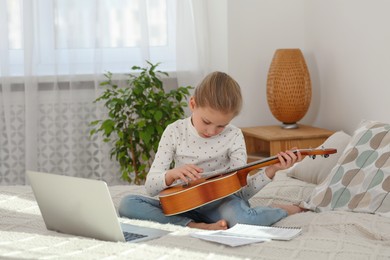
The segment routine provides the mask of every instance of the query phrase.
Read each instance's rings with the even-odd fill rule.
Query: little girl
[[[208,75],[195,90],[194,94],[189,101],[189,107],[192,113],[190,117],[175,122],[168,126],[162,135],[156,155],[146,180],[145,187],[150,196],[156,196],[164,189],[179,181],[197,180],[202,177],[202,173],[235,168],[246,165],[247,161],[245,142],[241,130],[230,124],[231,120],[239,114],[242,106],[242,99],[240,87],[236,81],[227,74],[220,72],[215,72]],[[137,195],[128,195],[122,199],[119,208],[119,216],[131,218],[156,221],[162,223],[169,223],[196,228],[213,230],[226,229],[238,223],[257,225],[270,225],[291,214],[302,212],[298,206],[290,205],[278,205],[274,207],[251,207],[248,200],[271,181],[277,171],[291,167],[295,163],[302,160],[301,154],[287,151],[278,153],[279,162],[264,169],[253,175],[248,175],[247,185],[235,194],[207,204],[193,210],[172,216],[165,216],[158,199]],[[174,168],[169,167],[174,161]]]

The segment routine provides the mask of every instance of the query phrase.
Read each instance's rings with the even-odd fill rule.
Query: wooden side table
[[[305,125],[299,125],[299,128],[295,129],[284,129],[277,125],[273,126],[262,126],[241,128],[245,139],[248,156],[248,162],[263,159],[274,155],[281,151],[284,151],[296,147],[300,149],[315,148],[322,144],[328,137],[334,133],[334,131]]]

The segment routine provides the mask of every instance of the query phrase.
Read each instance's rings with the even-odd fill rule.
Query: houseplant
[[[186,100],[190,93],[191,86],[182,87],[182,86],[168,92],[164,90],[161,78],[165,76],[169,76],[168,73],[157,70],[159,63],[153,64],[147,61],[148,65],[144,67],[133,66],[131,69],[136,72],[128,74],[126,87],[119,87],[113,79],[113,74],[109,72],[105,74],[107,80],[99,84],[105,87],[104,91],[94,102],[103,102],[107,112],[106,118],[90,122],[93,127],[89,134],[93,135],[101,132],[104,142],[111,142],[113,146],[110,152],[111,158],[115,157],[115,159],[119,162],[122,179],[135,184],[142,184],[144,181],[149,170],[159,143],[160,138],[167,125],[185,116],[184,108],[187,104]]]

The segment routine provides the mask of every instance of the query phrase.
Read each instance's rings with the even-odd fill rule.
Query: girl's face
[[[215,110],[209,107],[201,107],[197,106],[195,101],[192,96],[189,103],[190,110],[192,111],[192,123],[194,127],[197,131],[200,136],[204,138],[209,138],[213,136],[217,135],[222,132],[225,128],[235,116],[234,113],[224,113],[220,111]]]

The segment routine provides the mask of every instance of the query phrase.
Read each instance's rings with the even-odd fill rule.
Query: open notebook
[[[210,241],[228,245],[231,246],[238,246],[252,243],[261,242],[272,240],[290,240],[297,236],[302,232],[302,228],[276,227],[262,226],[243,224],[237,224],[230,229],[219,231],[205,231],[201,232],[191,233],[191,236]]]

